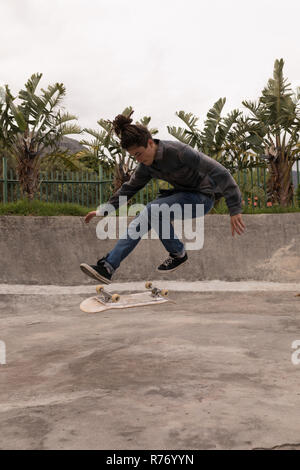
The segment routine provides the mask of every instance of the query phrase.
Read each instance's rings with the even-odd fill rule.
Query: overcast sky
[[[300,4],[298,0],[154,0],[0,0],[0,33],[1,55],[0,83],[8,83],[14,95],[22,88],[28,77],[37,72],[43,72],[42,86],[46,88],[49,83],[63,82],[67,89],[65,109],[78,116],[81,127],[98,128],[97,120],[101,118],[112,119],[127,106],[131,105],[136,110],[133,117],[137,120],[145,115],[152,116],[151,126],[159,128],[158,138],[173,139],[167,132],[166,125],[181,125],[180,119],[175,116],[175,112],[182,109],[198,116],[201,128],[209,107],[222,96],[227,98],[225,113],[241,105],[242,99],[256,99],[272,74],[275,59],[283,58],[285,62],[284,73],[294,87],[300,86],[300,63],[299,59],[300,39]]]

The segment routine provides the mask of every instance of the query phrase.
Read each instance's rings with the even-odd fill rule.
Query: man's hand
[[[238,215],[231,216],[231,222],[232,236],[234,236],[235,232],[241,235],[244,233],[245,227],[244,223],[242,219],[242,215],[240,214],[236,214]]]
[[[84,220],[86,222],[84,223],[89,223],[92,218],[96,216],[96,211],[91,211],[93,212],[89,212],[86,216]]]

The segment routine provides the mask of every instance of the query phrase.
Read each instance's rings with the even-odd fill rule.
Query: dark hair
[[[148,139],[153,139],[148,129],[140,124],[131,124],[133,120],[130,117],[134,111],[132,111],[128,117],[121,114],[116,116],[112,123],[115,133],[120,137],[121,143],[121,147],[127,150],[131,147],[140,146],[147,147],[148,143]]]

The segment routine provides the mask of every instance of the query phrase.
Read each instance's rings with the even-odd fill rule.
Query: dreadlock
[[[133,120],[129,117],[135,112],[133,110],[128,117],[121,114],[117,115],[112,123],[115,133],[120,137],[121,143],[121,147],[127,150],[131,147],[140,146],[147,147],[148,143],[148,139],[153,139],[148,129],[140,124],[131,124]]]

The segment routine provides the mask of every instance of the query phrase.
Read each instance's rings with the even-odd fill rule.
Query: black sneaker
[[[85,274],[93,278],[106,284],[110,284],[112,275],[105,266],[104,264],[105,258],[101,258],[97,263],[97,265],[89,265],[85,263],[80,264],[80,268],[83,272]]]
[[[182,257],[177,257],[171,254],[170,253],[170,257],[165,260],[157,269],[157,271],[162,272],[168,272],[173,271],[179,267],[182,264],[186,262],[188,258],[187,254],[186,254]]]

